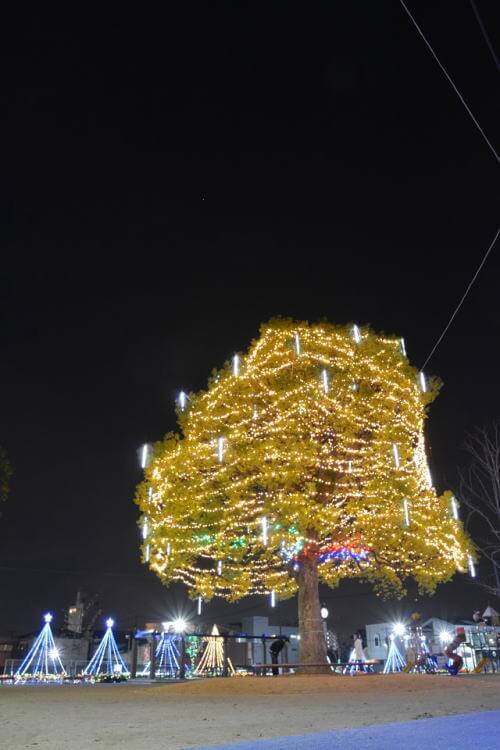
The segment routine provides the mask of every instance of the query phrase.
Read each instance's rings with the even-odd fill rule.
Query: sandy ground
[[[76,685],[0,686],[0,747],[10,750],[35,747],[39,750],[71,750],[121,748],[125,750],[177,750],[196,745],[214,745],[233,741],[296,734],[381,723],[500,708],[500,675],[462,675],[458,677],[401,674],[397,675],[311,676],[255,677],[203,680],[178,684],[155,684],[133,683],[110,685]]]

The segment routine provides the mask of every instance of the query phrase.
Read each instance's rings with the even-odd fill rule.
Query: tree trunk
[[[330,672],[327,660],[324,630],[320,611],[319,584],[317,569],[317,561],[315,557],[310,557],[306,555],[300,560],[300,570],[298,576],[298,602],[300,645],[300,655],[299,662],[305,666],[300,668],[300,673],[326,673]]]

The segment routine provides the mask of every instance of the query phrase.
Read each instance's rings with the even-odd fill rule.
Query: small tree
[[[482,557],[491,562],[492,577],[486,579],[480,584],[494,595],[500,597],[500,423],[495,423],[489,428],[479,428],[469,436],[464,446],[469,458],[468,468],[459,470],[460,480],[460,490],[459,494],[461,503],[468,508],[467,526],[473,525],[476,530],[475,538]]]
[[[342,578],[352,577],[371,581],[380,594],[404,594],[404,578],[413,575],[422,591],[432,592],[437,584],[466,568],[470,545],[461,525],[450,513],[451,493],[437,497],[431,481],[425,454],[423,428],[427,405],[436,397],[438,381],[427,382],[408,362],[401,339],[328,324],[311,325],[279,319],[266,324],[246,355],[237,356],[221,371],[213,373],[207,390],[180,400],[177,414],[182,435],[170,434],[156,446],[135,499],[143,514],[143,557],[163,582],[184,581],[193,597],[221,596],[234,601],[251,594],[267,594],[283,599],[298,593],[301,664],[326,664],[318,587],[319,581],[335,587]]]

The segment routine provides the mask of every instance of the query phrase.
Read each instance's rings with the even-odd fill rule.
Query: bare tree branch
[[[459,469],[459,496],[461,504],[467,508],[466,527],[472,532],[481,555],[491,564],[491,575],[481,584],[491,595],[500,596],[500,422],[495,422],[490,428],[479,428],[469,435],[464,447],[469,459],[469,465],[464,469]]]

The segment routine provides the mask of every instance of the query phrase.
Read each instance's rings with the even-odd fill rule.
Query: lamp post
[[[325,640],[326,643],[327,631],[327,620],[329,613],[329,612],[325,605],[322,605],[320,612],[322,619],[323,628]]]

